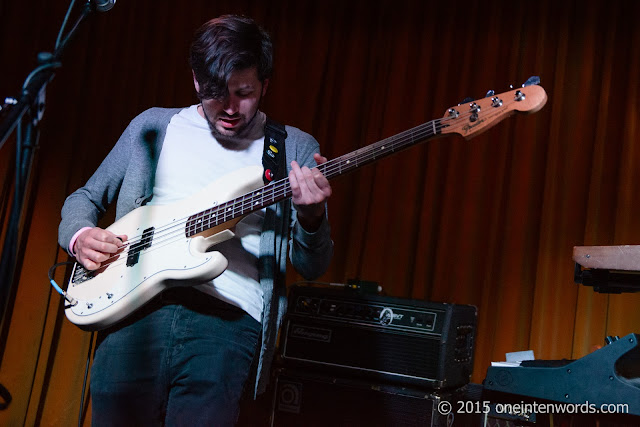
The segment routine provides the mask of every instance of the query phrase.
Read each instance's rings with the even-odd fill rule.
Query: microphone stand
[[[75,23],[63,40],[59,38],[53,53],[43,52],[38,54],[38,65],[26,78],[19,98],[6,98],[0,110],[0,150],[14,129],[16,132],[15,188],[0,263],[0,319],[2,326],[0,337],[0,366],[3,358],[12,308],[7,313],[8,301],[14,287],[18,282],[20,269],[22,264],[21,257],[24,251],[24,239],[27,235],[28,221],[25,217],[25,196],[33,163],[35,152],[38,147],[39,133],[39,124],[44,112],[46,85],[54,78],[56,69],[61,67],[61,60],[64,50],[82,22],[96,9],[94,3],[88,0]],[[5,402],[0,402],[0,409],[5,409],[12,397],[0,383],[0,397],[4,398]],[[65,22],[73,6],[74,0],[72,0]]]

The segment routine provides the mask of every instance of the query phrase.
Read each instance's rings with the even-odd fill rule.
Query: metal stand
[[[0,263],[0,319],[3,323],[0,338],[0,365],[4,354],[12,309],[7,312],[9,298],[14,287],[18,282],[24,248],[23,242],[28,230],[28,221],[25,215],[25,196],[27,190],[35,153],[38,146],[39,134],[38,126],[43,116],[45,104],[45,95],[46,85],[55,77],[55,70],[61,66],[61,59],[64,51],[80,25],[96,8],[94,1],[87,1],[73,26],[63,38],[64,28],[74,5],[75,0],[71,1],[53,53],[46,52],[38,54],[38,66],[26,77],[19,98],[6,98],[0,110],[0,150],[14,129],[16,132],[16,142],[15,187]],[[0,393],[7,405],[10,400],[4,393]],[[0,409],[6,405],[0,402]]]

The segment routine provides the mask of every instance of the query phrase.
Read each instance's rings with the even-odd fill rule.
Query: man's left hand
[[[311,232],[316,231],[322,222],[322,218],[325,214],[325,203],[332,193],[330,184],[326,177],[322,174],[318,168],[311,169],[306,166],[300,167],[296,161],[292,161],[291,165],[292,169],[289,174],[289,179],[292,192],[292,200],[296,208],[298,221],[305,230]],[[314,159],[318,165],[325,163],[327,159],[316,152]]]

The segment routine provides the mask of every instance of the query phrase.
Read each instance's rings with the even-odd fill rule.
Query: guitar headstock
[[[527,114],[537,112],[545,105],[547,98],[545,90],[538,85],[539,79],[533,76],[520,88],[515,89],[496,95],[491,92],[485,98],[457,105],[448,109],[441,121],[441,134],[457,133],[467,139],[471,138],[487,130],[501,121],[517,112]]]

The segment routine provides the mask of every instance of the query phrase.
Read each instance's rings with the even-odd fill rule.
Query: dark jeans
[[[233,426],[237,421],[239,404],[257,347],[261,325],[242,310],[192,289],[169,290],[163,298],[158,298],[144,307],[131,318],[108,333],[96,350],[91,376],[92,426],[181,426]]]

